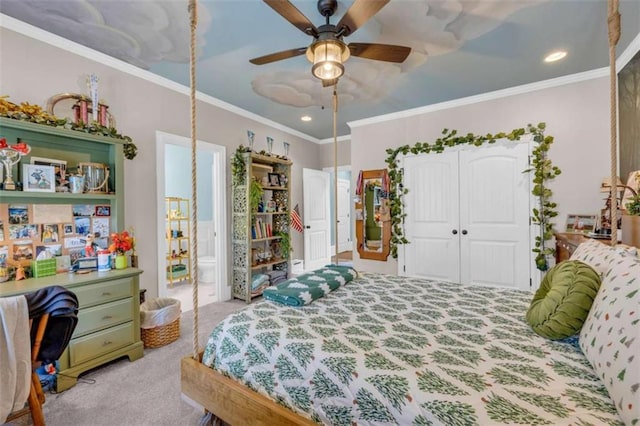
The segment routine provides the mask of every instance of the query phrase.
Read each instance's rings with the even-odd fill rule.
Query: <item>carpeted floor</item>
[[[152,425],[156,426],[197,425],[203,412],[182,400],[180,390],[180,359],[193,353],[192,333],[193,311],[182,313],[180,338],[171,344],[155,349],[145,349],[144,357],[134,362],[124,358],[83,374],[75,386],[59,394],[46,393],[46,402],[43,408],[47,426],[111,426],[118,425],[127,426]],[[236,301],[213,303],[199,308],[199,340],[202,349],[215,325],[227,315],[247,305],[243,301]],[[26,416],[12,424],[17,425],[31,425],[30,418]]]

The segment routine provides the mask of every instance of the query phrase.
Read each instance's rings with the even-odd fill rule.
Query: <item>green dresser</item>
[[[0,297],[14,296],[31,292],[52,285],[62,285],[77,294],[79,302],[78,323],[68,347],[60,358],[60,370],[57,380],[57,392],[63,391],[74,385],[80,374],[110,361],[127,356],[131,362],[143,357],[143,344],[140,337],[139,296],[139,276],[143,271],[133,268],[103,272],[93,272],[86,274],[59,274],[48,277],[0,283]]]

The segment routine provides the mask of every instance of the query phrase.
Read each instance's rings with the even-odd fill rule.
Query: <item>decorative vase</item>
[[[115,258],[115,268],[118,269],[123,269],[127,268],[127,259],[125,255],[123,255],[118,254]]]
[[[622,215],[621,238],[621,242],[628,245],[635,246],[640,246],[640,216],[624,214]]]
[[[133,268],[137,268],[138,266],[138,255],[132,254],[131,257],[131,267]]]

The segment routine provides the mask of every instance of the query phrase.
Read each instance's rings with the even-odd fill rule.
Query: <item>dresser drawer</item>
[[[132,278],[123,278],[93,285],[74,289],[74,291],[78,297],[80,309],[108,302],[133,296],[134,283]]]
[[[74,366],[93,359],[128,345],[134,342],[134,322],[130,322],[106,330],[71,340],[69,347],[70,365]]]
[[[121,300],[80,310],[78,316],[78,323],[73,336],[74,338],[102,329],[107,328],[111,326],[130,321],[133,319],[133,298]]]

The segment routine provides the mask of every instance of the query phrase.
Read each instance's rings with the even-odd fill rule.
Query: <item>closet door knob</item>
[[[453,235],[455,235],[459,232],[455,229],[453,229],[452,232]]]
[[[469,234],[468,233],[468,231],[466,230],[462,230],[462,234],[465,235]]]

